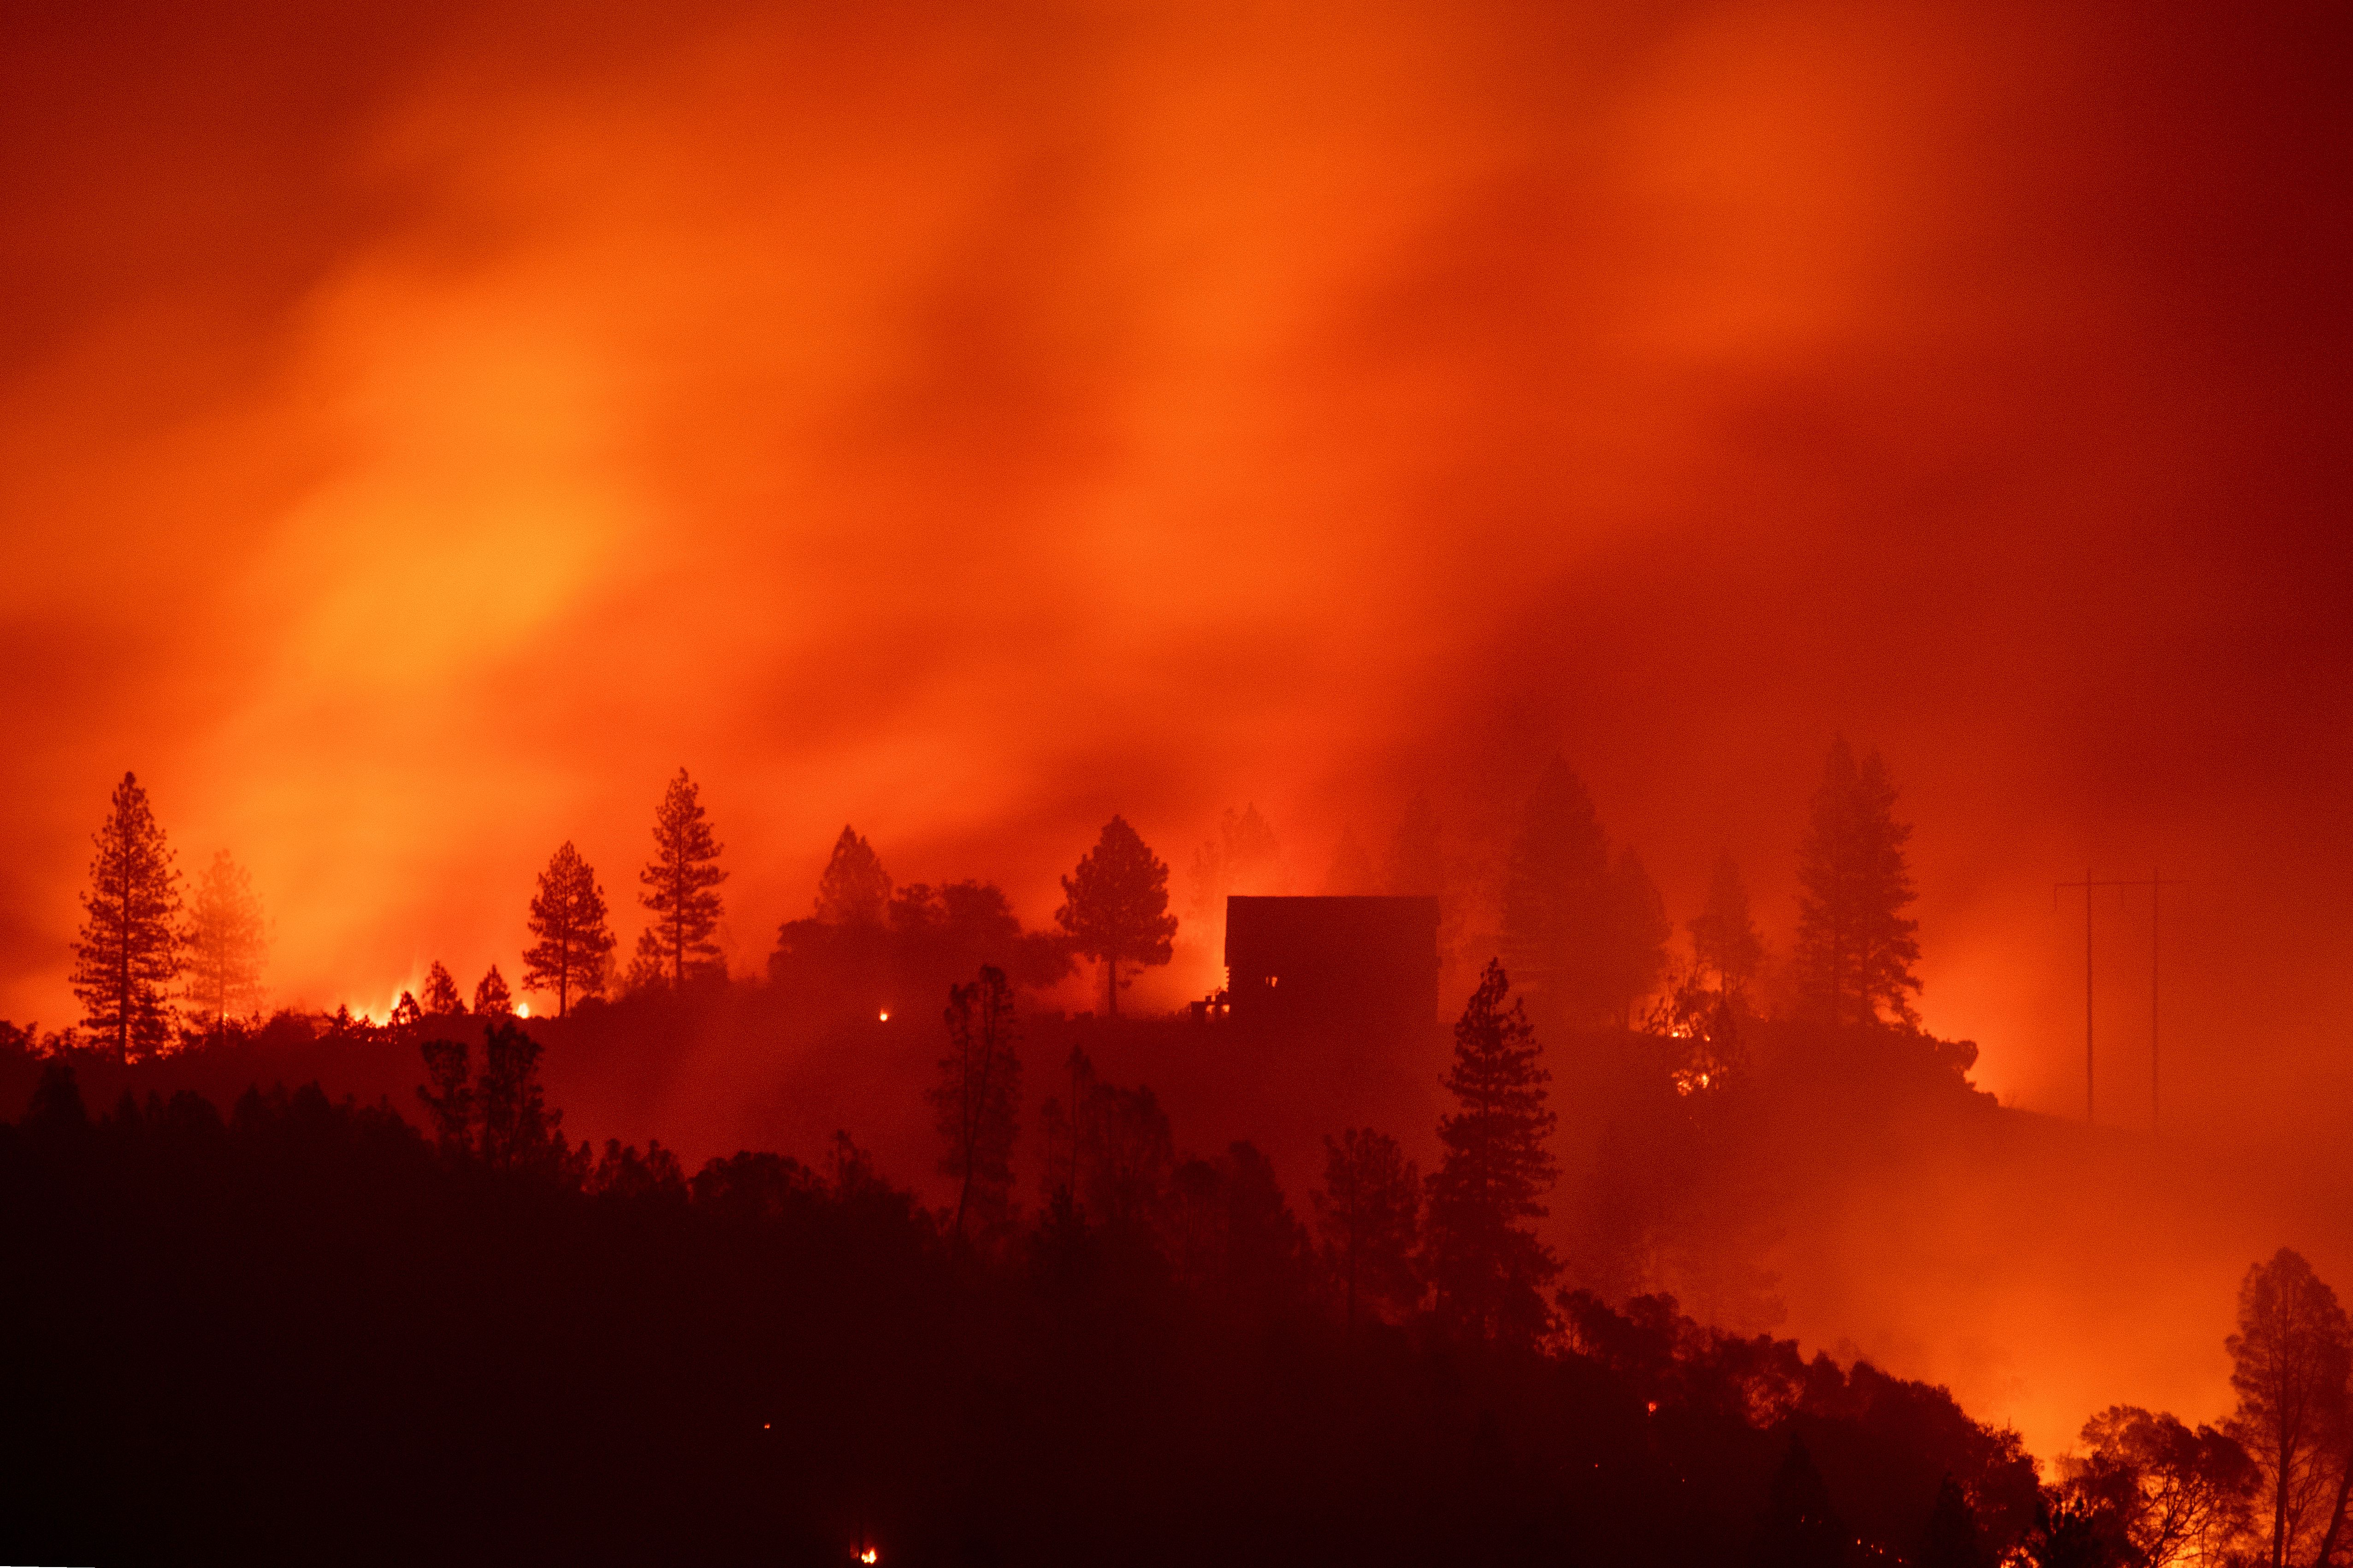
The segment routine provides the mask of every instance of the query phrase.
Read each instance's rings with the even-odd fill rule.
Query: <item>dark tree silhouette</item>
[[[1409,802],[1390,842],[1383,868],[1385,890],[1394,896],[1440,896],[1444,881],[1440,824],[1434,808],[1425,795],[1417,794]]]
[[[1989,1568],[1964,1490],[1948,1473],[1940,1482],[1919,1550],[1912,1560],[1920,1568]]]
[[[817,919],[836,926],[874,927],[883,924],[892,891],[892,882],[870,842],[845,824],[819,881],[815,905]]]
[[[438,1147],[446,1156],[461,1156],[472,1150],[474,1126],[478,1108],[470,1081],[470,1048],[465,1040],[438,1038],[423,1041],[419,1047],[428,1080],[417,1093],[427,1112]]]
[[[1674,931],[1660,893],[1633,850],[1622,847],[1611,863],[1609,883],[1609,920],[1605,931],[1609,1005],[1614,1021],[1630,1029],[1638,1003],[1656,991],[1667,967],[1666,944]]]
[[[961,1240],[969,1226],[992,1236],[1011,1220],[1012,1156],[1017,1135],[1021,1067],[1016,1048],[1018,1031],[1011,987],[1001,969],[984,965],[975,981],[953,987],[944,1013],[950,1049],[939,1065],[941,1080],[927,1095],[935,1110],[938,1129],[947,1147],[938,1169],[958,1183],[952,1233]]]
[[[2053,1494],[2042,1499],[2035,1526],[2021,1542],[2023,1559],[2034,1568],[2130,1568],[2123,1557],[2110,1520],[2086,1500]]]
[[[1115,815],[1104,827],[1095,846],[1082,858],[1073,874],[1060,880],[1067,899],[1055,918],[1077,952],[1104,964],[1108,1014],[1117,1016],[1118,964],[1165,965],[1170,961],[1177,919],[1167,912],[1166,865],[1157,859],[1124,819]]]
[[[683,988],[691,970],[702,970],[716,959],[718,949],[709,939],[719,920],[723,903],[714,889],[729,874],[715,863],[723,847],[715,841],[699,800],[699,789],[682,767],[659,806],[653,832],[658,853],[640,873],[640,903],[654,914],[654,923],[640,935],[637,953],[652,974],[667,968],[666,980],[674,988]]]
[[[1540,1048],[1519,1000],[1510,999],[1505,969],[1491,960],[1455,1027],[1454,1060],[1445,1083],[1460,1107],[1439,1122],[1445,1160],[1429,1180],[1425,1259],[1441,1319],[1457,1330],[1485,1340],[1524,1344],[1539,1338],[1549,1321],[1542,1293],[1560,1266],[1529,1224],[1549,1213],[1541,1200],[1558,1176],[1548,1146],[1556,1118],[1546,1106],[1548,1073],[1539,1065]]]
[[[1504,890],[1502,921],[1504,956],[1546,1017],[1567,1024],[1590,1025],[1618,1019],[1624,988],[1621,960],[1612,951],[1616,910],[1606,842],[1584,783],[1556,756],[1540,776],[1511,851]]]
[[[1909,994],[1921,989],[1912,968],[1919,958],[1915,923],[1902,912],[1916,900],[1904,851],[1912,830],[1894,818],[1896,793],[1880,755],[1873,752],[1859,767],[1842,736],[1834,741],[1810,808],[1799,859],[1800,901],[1796,958],[1800,994],[1810,1010],[1834,1025],[1872,1022],[1885,1013],[1905,1023],[1917,1022]]]
[[[465,1011],[464,1001],[453,976],[444,964],[437,959],[430,966],[422,989],[421,1004],[424,1012],[430,1016],[449,1016],[462,1014]]]
[[[512,1012],[512,994],[497,966],[494,962],[477,985],[473,993],[472,1012],[484,1016],[504,1016]]]
[[[266,945],[266,927],[259,901],[252,891],[249,874],[223,849],[197,881],[182,938],[186,960],[185,998],[208,1029],[223,1029],[230,1019],[257,1012],[262,999],[261,974]]]
[[[1062,1075],[1068,1086],[1061,1095],[1048,1097],[1039,1109],[1045,1141],[1048,1187],[1076,1203],[1082,1191],[1089,1118],[1100,1086],[1091,1060],[1082,1045],[1073,1044],[1064,1062]]]
[[[85,916],[69,981],[86,1009],[85,1025],[110,1042],[123,1060],[133,1061],[156,1054],[169,1043],[172,1030],[171,988],[180,970],[181,949],[179,875],[164,833],[153,816],[145,792],[128,771],[113,792],[110,812],[93,839],[97,850],[90,865],[90,886],[81,896]]]
[[[2237,1330],[2225,1342],[2234,1364],[2231,1382],[2241,1401],[2226,1429],[2252,1456],[2261,1473],[2272,1568],[2296,1563],[2327,1563],[2341,1535],[2353,1467],[2348,1466],[2348,1372],[2353,1370],[2353,1334],[2337,1298],[2299,1254],[2283,1247],[2269,1261],[2253,1266],[2240,1287]]]
[[[602,995],[615,940],[608,928],[607,903],[593,870],[568,840],[554,853],[529,906],[528,927],[536,941],[524,951],[523,988],[535,993],[554,990],[558,999],[558,1018],[567,1015],[569,999]]]
[[[519,1023],[510,1019],[497,1019],[487,1029],[483,1065],[472,1095],[479,1121],[478,1151],[484,1161],[495,1169],[561,1171],[569,1152],[561,1134],[562,1112],[546,1107],[536,1067],[541,1047]]]
[[[1305,1233],[1289,1206],[1267,1157],[1250,1142],[1237,1139],[1218,1159],[1188,1158],[1171,1175],[1165,1218],[1166,1248],[1174,1277],[1187,1287],[1210,1293],[1230,1305],[1263,1315],[1298,1298],[1308,1252]]]
[[[1728,1001],[1737,1002],[1763,963],[1763,945],[1753,921],[1748,895],[1736,862],[1728,851],[1720,852],[1713,869],[1706,903],[1701,915],[1687,923],[1698,968],[1715,977],[1718,992]]]
[[[1756,1568],[1839,1568],[1846,1562],[1850,1533],[1832,1508],[1826,1486],[1803,1443],[1793,1436],[1784,1459],[1770,1486],[1767,1510],[1751,1560]]]
[[[1134,1233],[1145,1232],[1157,1221],[1174,1164],[1174,1148],[1168,1119],[1149,1086],[1124,1088],[1101,1082],[1082,1048],[1074,1045],[1065,1065],[1067,1097],[1051,1097],[1041,1107],[1050,1182],[1103,1225]]]
[[[1325,1137],[1326,1162],[1323,1187],[1312,1195],[1322,1259],[1341,1291],[1344,1326],[1352,1333],[1364,1306],[1384,1305],[1404,1312],[1416,1305],[1423,1288],[1415,1266],[1422,1192],[1420,1172],[1394,1139],[1374,1130],[1349,1128],[1338,1139]]]
[[[2219,1562],[2231,1543],[2253,1530],[2253,1504],[2261,1482],[2256,1464],[2241,1443],[2211,1426],[2189,1427],[2175,1416],[2130,1406],[2115,1406],[2091,1418],[2081,1431],[2084,1455],[2059,1461],[2065,1492],[2105,1521],[2104,1533],[2118,1541],[2140,1568],[2169,1568],[2173,1563]]]

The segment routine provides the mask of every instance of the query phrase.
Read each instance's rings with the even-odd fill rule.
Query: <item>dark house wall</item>
[[[1435,898],[1369,896],[1234,896],[1228,899],[1226,948],[1230,1006],[1235,1021],[1368,1034],[1419,1037],[1430,1030],[1437,1016],[1439,905]]]

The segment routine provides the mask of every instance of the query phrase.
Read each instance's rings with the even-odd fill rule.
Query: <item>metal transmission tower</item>
[[[2085,892],[2085,1047],[2086,1125],[2093,1125],[2094,1118],[2093,921],[2093,890],[2099,887],[2138,886],[2138,882],[2104,881],[2094,880],[2088,867],[2084,881],[2054,884],[2054,909],[2059,892],[2080,888]]]

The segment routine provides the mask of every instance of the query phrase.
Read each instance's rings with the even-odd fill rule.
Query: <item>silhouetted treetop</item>
[[[448,1016],[461,1014],[466,1011],[463,997],[451,973],[442,962],[436,959],[431,964],[422,988],[421,1003],[424,1012],[430,1016]]]
[[[1392,1137],[1368,1129],[1348,1128],[1338,1139],[1326,1135],[1324,1185],[1312,1195],[1324,1266],[1339,1287],[1344,1328],[1352,1332],[1362,1315],[1409,1312],[1419,1299],[1423,1287],[1416,1265],[1422,1194],[1420,1171]]]
[[[249,874],[222,849],[197,882],[183,937],[186,965],[185,998],[205,1025],[216,1030],[232,1017],[255,1013],[262,1001],[261,971],[267,944],[265,922],[259,898],[253,894]]]
[[[2271,1259],[2251,1267],[2240,1288],[2237,1329],[2225,1342],[2233,1363],[2232,1384],[2241,1401],[2226,1429],[2253,1457],[2261,1476],[2269,1552],[2273,1564],[2328,1563],[2345,1533],[2353,1490],[2353,1331],[2334,1293],[2299,1253],[2282,1247]]]
[[[957,1237],[1000,1235],[1012,1220],[1013,1152],[1018,1131],[1021,1066],[1017,1049],[1018,1029],[1011,988],[1003,970],[984,965],[975,980],[951,988],[944,1013],[949,1049],[939,1064],[939,1080],[928,1093],[944,1148],[938,1170],[957,1183],[951,1231]]]
[[[593,870],[569,840],[556,849],[540,877],[528,911],[528,927],[535,941],[524,953],[523,988],[533,991],[554,991],[558,1000],[557,1017],[565,1017],[571,999],[603,994],[615,940],[608,927],[607,903]]]
[[[494,962],[478,983],[473,995],[472,1012],[483,1016],[505,1016],[512,1013],[512,999],[509,989],[497,966]]]
[[[1608,886],[1609,919],[1605,928],[1605,978],[1616,1020],[1622,1027],[1631,1027],[1636,1005],[1656,990],[1667,966],[1666,946],[1673,928],[1658,889],[1637,854],[1630,847],[1621,847],[1611,863]]]
[[[1546,1103],[1549,1075],[1539,1064],[1541,1048],[1500,963],[1490,961],[1454,1029],[1454,1058],[1445,1082],[1457,1108],[1440,1118],[1439,1132],[1446,1157],[1429,1179],[1426,1266],[1435,1288],[1441,1319],[1457,1330],[1485,1340],[1527,1344],[1541,1337],[1550,1321],[1543,1293],[1559,1268],[1531,1224],[1548,1213],[1542,1200],[1558,1175],[1548,1145],[1556,1118]]]
[[[1718,854],[1713,868],[1706,902],[1701,914],[1687,923],[1698,967],[1715,977],[1719,992],[1737,999],[1756,975],[1763,960],[1763,944],[1754,924],[1748,895],[1736,863],[1728,850]]]
[[[1116,1016],[1120,962],[1158,966],[1170,962],[1177,921],[1167,910],[1167,866],[1157,859],[1124,818],[1115,815],[1104,827],[1095,846],[1083,856],[1072,874],[1060,879],[1066,897],[1055,918],[1077,952],[1103,963],[1108,1012]]]
[[[892,882],[869,842],[846,824],[820,876],[815,902],[815,916],[818,920],[839,926],[880,926],[884,920],[892,892]]]
[[[1917,1023],[1909,995],[1920,989],[1912,967],[1919,958],[1915,923],[1902,913],[1916,899],[1903,849],[1913,830],[1894,819],[1896,792],[1876,751],[1858,766],[1843,736],[1834,739],[1810,807],[1799,860],[1800,901],[1796,958],[1799,991],[1810,1010],[1833,1025],[1873,1022],[1884,1013],[1900,1022]]]
[[[171,989],[180,970],[182,934],[178,925],[181,903],[174,855],[134,774],[127,772],[112,794],[109,813],[95,835],[90,887],[80,895],[85,916],[69,980],[87,1010],[84,1023],[126,1060],[137,1060],[164,1049],[173,1035]]]
[[[1529,799],[1507,863],[1502,909],[1503,956],[1525,989],[1561,1022],[1584,1026],[1616,1017],[1621,987],[1610,949],[1615,901],[1606,842],[1586,786],[1557,756],[1547,764]]]
[[[640,903],[654,915],[654,921],[640,936],[637,951],[649,975],[659,973],[672,988],[683,987],[689,977],[716,964],[719,949],[709,938],[718,924],[723,904],[715,889],[729,874],[715,863],[723,847],[715,840],[699,799],[699,789],[681,767],[659,806],[653,831],[657,855],[640,872]]]

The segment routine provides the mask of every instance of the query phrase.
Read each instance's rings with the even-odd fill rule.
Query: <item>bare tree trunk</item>
[[[2329,1568],[2347,1516],[2348,1502],[2353,1499],[2353,1442],[2348,1442],[2345,1450],[2338,1455],[2339,1476],[2327,1528],[2313,1560],[2315,1568]]]

